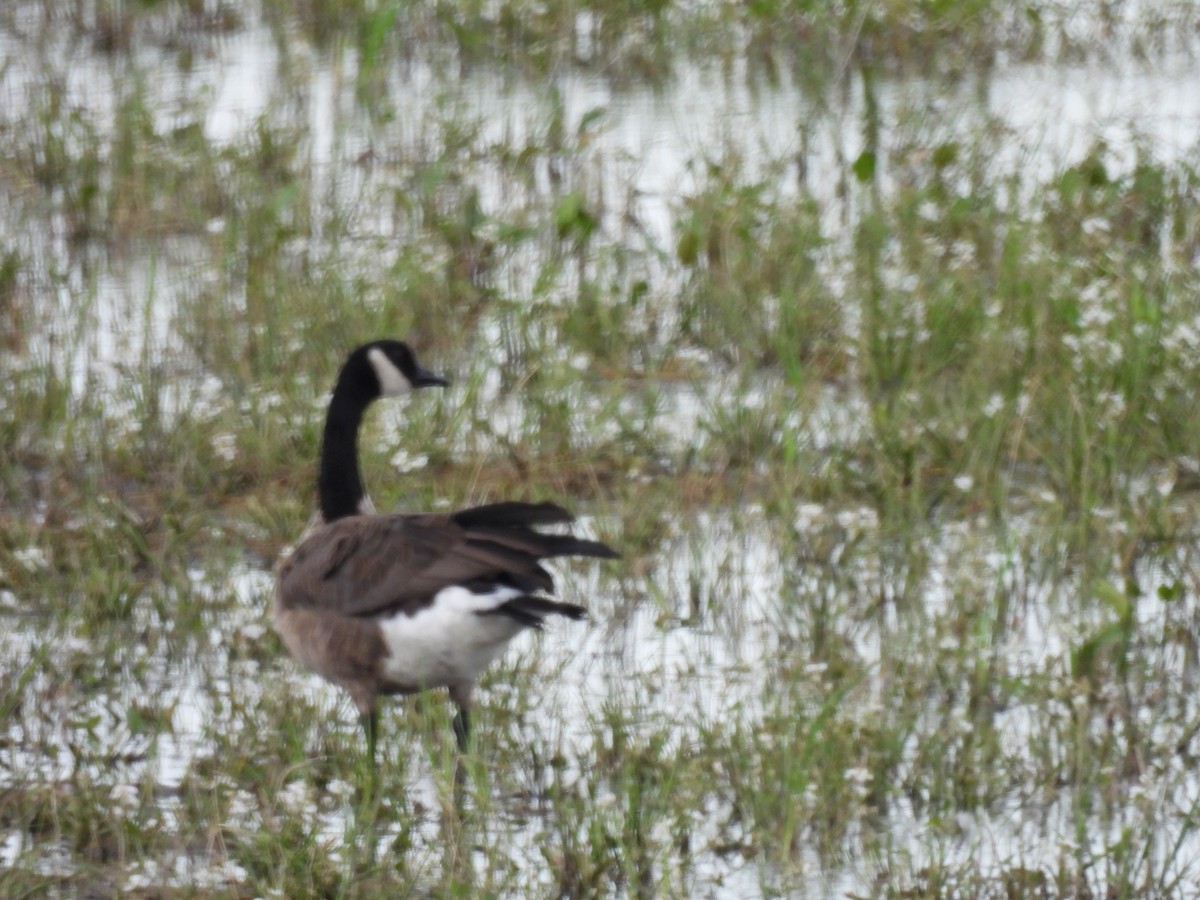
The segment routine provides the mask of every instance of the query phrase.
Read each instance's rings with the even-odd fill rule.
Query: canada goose
[[[327,680],[348,690],[367,735],[369,758],[374,759],[378,697],[446,686],[457,708],[453,726],[460,749],[466,751],[473,686],[481,673],[524,628],[541,629],[544,619],[554,613],[578,620],[586,613],[582,606],[554,601],[537,592],[553,592],[552,576],[539,564],[547,558],[565,556],[615,558],[618,554],[601,542],[535,531],[533,526],[573,521],[569,512],[552,503],[503,502],[445,514],[374,514],[362,485],[357,456],[357,434],[365,410],[377,397],[402,395],[415,388],[449,385],[446,379],[423,369],[406,343],[384,339],[358,347],[348,356],[335,386],[326,419],[318,480],[320,512],[278,572],[273,605],[274,625],[292,656]]]

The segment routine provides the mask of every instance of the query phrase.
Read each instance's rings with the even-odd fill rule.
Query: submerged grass
[[[1128,153],[1102,141],[1046,169],[1002,161],[998,122],[944,119],[892,73],[972,71],[984,83],[1005,58],[1069,58],[1087,48],[1078,20],[1053,5],[966,4],[524,5],[88,3],[36,0],[0,12],[0,32],[30,90],[0,79],[17,112],[0,113],[0,372],[0,632],[0,893],[340,896],[695,896],[700,895],[1181,896],[1195,887],[1197,599],[1194,550],[1200,368],[1195,156],[1168,157],[1144,137]],[[347,347],[379,335],[407,335],[454,389],[371,415],[361,446],[366,480],[380,509],[422,509],[512,496],[563,499],[626,558],[605,570],[564,573],[566,599],[589,604],[594,621],[518,645],[484,682],[476,745],[459,789],[444,698],[398,700],[386,713],[378,803],[362,803],[369,777],[350,706],[287,660],[266,619],[271,567],[309,518],[325,394]],[[691,60],[716,61],[761,93],[791,70],[823,125],[862,154],[769,153],[736,141],[695,153],[655,221],[620,141],[619,102],[643,86],[669,93]],[[163,99],[159,76],[212,78],[201,60],[261,25],[280,53],[278,94],[230,138],[209,130],[210,99]],[[1135,56],[1190,20],[1191,9],[1165,4],[1112,31]],[[538,76],[518,117],[469,102],[483,71],[501,98],[524,73]],[[567,96],[573,67],[617,85],[601,106]],[[115,90],[79,91],[64,67],[82,40],[84,69]]]

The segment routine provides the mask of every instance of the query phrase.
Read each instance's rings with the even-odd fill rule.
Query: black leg
[[[362,768],[364,761],[359,759],[358,776],[358,809],[354,818],[353,846],[365,853],[365,859],[355,863],[357,867],[360,863],[370,866],[374,866],[375,852],[374,826],[378,813],[379,773],[375,764],[376,742],[378,727],[378,714],[375,709],[360,714],[359,721],[365,733],[367,745],[367,756],[365,762],[365,772]]]
[[[375,764],[376,744],[378,725],[378,714],[376,710],[361,714],[359,720],[363,727],[366,737],[367,742],[368,764],[373,771]]]
[[[460,752],[464,754],[468,751],[468,743],[470,728],[468,711],[465,706],[459,706],[458,711],[453,720],[453,726]]]
[[[472,703],[473,683],[468,682],[449,686],[449,697],[458,709],[453,721],[454,730],[460,754],[466,755],[468,749],[470,730],[469,713]]]

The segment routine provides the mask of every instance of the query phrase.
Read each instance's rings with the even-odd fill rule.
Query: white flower
[[[807,532],[826,515],[823,504],[811,503],[803,503],[797,506],[794,527],[801,532]]]
[[[1165,497],[1170,495],[1174,489],[1176,481],[1176,472],[1169,468],[1158,473],[1155,479],[1155,489],[1160,496]]]
[[[845,770],[844,777],[856,795],[860,798],[866,797],[869,793],[869,787],[873,777],[869,769],[863,766],[855,766]]]
[[[269,391],[261,394],[259,398],[259,408],[262,410],[269,410],[283,405],[283,398],[281,394],[275,391]]]
[[[1094,280],[1080,290],[1079,297],[1083,305],[1080,316],[1080,325],[1087,326],[1098,307],[1099,302],[1102,298],[1105,286],[1103,280]]]
[[[211,440],[211,445],[215,454],[221,459],[226,462],[231,462],[235,460],[237,456],[237,440],[236,435],[229,433],[221,433],[223,434],[214,435]]]
[[[878,527],[878,516],[873,509],[866,507],[860,507],[856,509],[838,511],[836,521],[839,527],[848,532],[857,533],[874,530]]]
[[[48,565],[48,558],[44,549],[35,545],[31,545],[14,551],[13,555],[17,562],[30,573],[46,569]]]
[[[144,891],[153,887],[158,883],[158,864],[153,860],[144,861],[139,870],[128,875],[125,880],[124,885],[125,890],[131,892]]]
[[[1102,391],[1097,398],[1104,417],[1110,419],[1118,419],[1123,415],[1126,409],[1126,402],[1122,394],[1110,391]]]
[[[425,468],[429,462],[429,457],[425,454],[413,454],[401,447],[391,458],[391,463],[398,471],[406,473]]]
[[[1109,365],[1114,365],[1120,362],[1123,358],[1123,346],[1115,340],[1103,341],[1102,348],[1105,352]]]
[[[252,622],[241,626],[238,630],[241,637],[246,640],[251,642],[259,640],[267,633],[267,627],[260,622]]]
[[[975,246],[967,240],[956,240],[951,247],[951,254],[954,265],[968,265],[974,262],[976,255]]]
[[[228,815],[232,821],[237,822],[247,819],[257,811],[257,803],[254,797],[247,791],[243,789],[237,789],[230,797],[228,803]]]
[[[873,780],[873,776],[869,769],[863,766],[856,766],[847,769],[844,773],[845,780],[861,784],[868,784]]]
[[[117,810],[125,812],[132,812],[138,808],[140,800],[139,790],[135,785],[127,784],[115,784],[110,791],[109,798],[111,804]]]
[[[303,781],[292,781],[283,787],[278,796],[279,803],[290,812],[297,813],[311,812],[314,808],[311,799],[311,793],[309,785]]]
[[[595,799],[593,805],[599,809],[606,809],[615,807],[617,803],[617,797],[611,790],[602,790]]]

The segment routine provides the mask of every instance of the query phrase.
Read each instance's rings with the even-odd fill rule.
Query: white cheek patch
[[[367,356],[374,369],[380,385],[382,396],[389,397],[397,396],[409,392],[412,388],[411,382],[387,356],[383,351],[376,347],[369,350]]]

